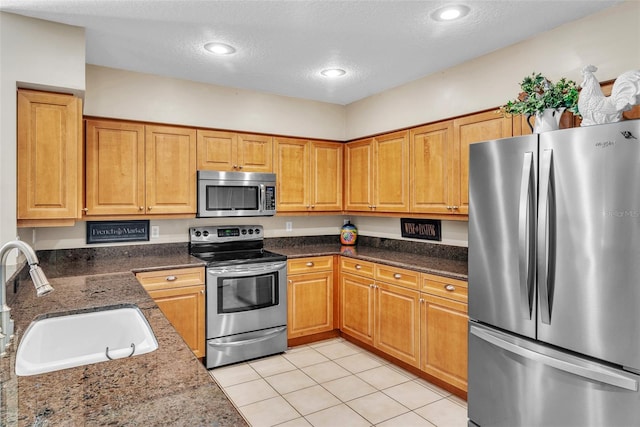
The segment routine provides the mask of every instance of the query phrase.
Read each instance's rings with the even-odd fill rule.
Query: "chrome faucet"
[[[0,357],[6,355],[6,349],[9,344],[14,332],[14,322],[10,315],[10,309],[6,303],[6,280],[5,276],[6,272],[6,259],[11,249],[17,249],[24,254],[30,267],[30,271],[31,278],[36,289],[36,293],[38,297],[48,294],[54,290],[39,265],[39,261],[32,247],[20,240],[6,242],[0,249],[0,353]]]

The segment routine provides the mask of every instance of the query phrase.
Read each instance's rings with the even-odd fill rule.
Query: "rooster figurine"
[[[624,73],[619,76],[614,83],[610,96],[606,97],[601,90],[600,85],[593,73],[598,70],[596,66],[588,65],[582,69],[583,79],[581,86],[582,89],[579,95],[578,108],[582,118],[581,126],[618,122],[622,119],[622,113],[629,110],[635,105],[640,103],[640,70],[632,70]]]

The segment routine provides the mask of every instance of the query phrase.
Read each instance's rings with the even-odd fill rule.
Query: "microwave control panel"
[[[268,211],[271,210],[275,211],[276,209],[275,186],[266,186],[265,190],[265,194],[264,209]]]

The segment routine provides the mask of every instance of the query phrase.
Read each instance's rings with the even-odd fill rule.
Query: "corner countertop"
[[[10,426],[79,426],[117,425],[122,426],[198,425],[237,426],[248,425],[211,377],[205,367],[194,355],[136,279],[132,271],[198,266],[203,264],[185,252],[166,253],[137,256],[132,254],[82,257],[64,256],[41,257],[41,266],[56,291],[38,299],[30,279],[22,279],[15,294],[8,288],[11,298],[10,304],[15,322],[15,335],[6,357],[0,359],[1,386],[0,424]],[[39,314],[105,306],[131,302],[139,307],[147,319],[156,336],[159,346],[156,351],[141,355],[38,375],[17,377],[15,373],[15,354],[22,335],[32,320]]]

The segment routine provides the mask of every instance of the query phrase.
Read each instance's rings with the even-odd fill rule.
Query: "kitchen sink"
[[[132,304],[122,304],[69,312],[43,315],[32,322],[27,329],[18,347],[16,358],[16,375],[27,376],[95,363],[135,356],[151,352],[158,348],[157,340],[148,322],[138,307]]]

